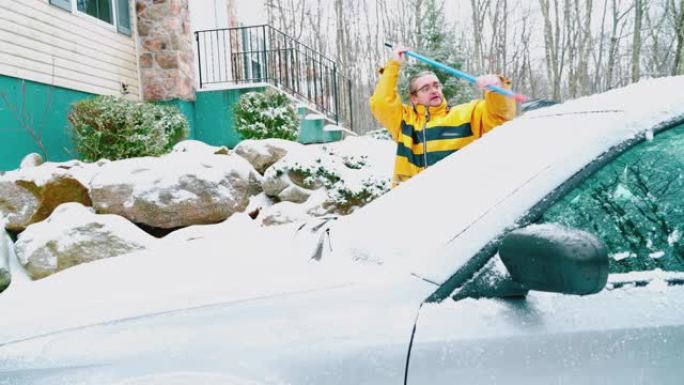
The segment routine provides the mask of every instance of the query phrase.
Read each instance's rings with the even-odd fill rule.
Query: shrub
[[[390,184],[388,180],[379,180],[369,176],[362,180],[360,184],[355,185],[335,184],[331,189],[329,193],[330,197],[337,207],[337,211],[344,215],[350,214],[357,208],[364,206],[372,201],[388,192],[390,188]]]
[[[277,176],[287,173],[291,180],[302,187],[310,189],[316,189],[322,186],[326,188],[330,205],[334,206],[334,211],[344,215],[351,214],[355,209],[365,205],[388,192],[390,188],[390,179],[380,179],[373,175],[362,171],[366,164],[356,169],[350,168],[346,162],[339,163],[334,158],[318,159],[307,165],[297,161],[290,163],[278,163],[273,166]]]
[[[384,128],[380,128],[380,129],[373,130],[366,133],[363,135],[374,139],[381,140],[387,140],[392,141],[393,139],[391,135],[388,130]]]
[[[298,135],[299,123],[299,117],[290,99],[280,92],[270,89],[263,92],[250,92],[241,96],[239,102],[234,106],[235,122],[235,127],[242,139],[256,139],[277,138],[295,141]]]
[[[102,158],[113,160],[144,156],[157,156],[169,152],[176,143],[187,137],[189,125],[183,114],[176,107],[158,105],[144,102],[136,102],[111,96],[99,96],[92,99],[82,100],[72,104],[68,118],[73,128],[73,138],[75,149],[84,161],[95,161]]]

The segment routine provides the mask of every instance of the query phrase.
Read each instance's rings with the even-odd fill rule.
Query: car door
[[[423,304],[413,340],[407,376],[407,384],[474,384],[478,383],[573,384],[583,383],[600,384],[680,384],[684,375],[684,208],[684,124],[647,136],[643,141],[618,154],[611,154],[597,161],[602,165],[596,172],[586,172],[540,203],[527,218],[521,218],[519,223],[554,223],[591,232],[602,240],[608,250],[610,275],[606,286],[599,294],[582,296],[530,291],[524,298],[464,298],[453,294],[442,301]],[[490,254],[489,267],[500,265],[495,251]]]

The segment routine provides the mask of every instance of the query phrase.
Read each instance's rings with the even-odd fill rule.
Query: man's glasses
[[[442,84],[438,82],[435,82],[431,84],[427,84],[419,88],[413,92],[414,94],[421,93],[427,93],[431,91],[433,89],[439,92],[442,88]]]

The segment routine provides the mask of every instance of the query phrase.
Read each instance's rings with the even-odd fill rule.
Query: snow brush
[[[476,81],[476,77],[472,75],[448,66],[429,58],[409,50],[403,52],[408,56],[435,67],[443,71],[474,84]],[[528,99],[525,95],[513,92],[513,91],[493,85],[489,85],[485,87],[490,90],[512,98],[520,103],[524,102]],[[385,47],[394,48],[390,43],[385,43]]]

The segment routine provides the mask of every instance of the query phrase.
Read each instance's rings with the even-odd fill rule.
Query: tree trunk
[[[618,4],[616,0],[612,0],[612,27],[610,40],[608,54],[607,72],[605,89],[612,89],[614,84],[614,76],[616,61],[619,39],[617,33],[620,20]]]
[[[579,91],[579,95],[586,95],[591,93],[590,89],[588,68],[589,54],[591,47],[592,34],[591,25],[591,17],[593,9],[592,0],[585,0],[585,13],[582,18],[583,22],[580,32],[578,73]],[[575,1],[577,16],[581,15],[581,9],[579,5],[579,1]]]
[[[484,65],[483,60],[483,48],[482,44],[483,38],[483,23],[482,21],[484,17],[487,2],[480,0],[471,0],[471,4],[473,28],[472,35],[473,33],[473,71],[476,73],[482,73]]]
[[[577,98],[578,80],[578,63],[580,59],[578,54],[579,30],[579,14],[573,14],[573,7],[572,0],[564,0],[564,8],[563,17],[565,29],[564,36],[565,37],[564,52],[567,52],[569,62],[568,69],[567,92],[570,98]]]
[[[509,16],[508,0],[503,0],[502,29],[501,33],[500,46],[501,65],[500,72],[505,74],[508,72],[507,53],[508,41],[507,34],[509,26],[508,24]]]
[[[676,44],[674,63],[672,73],[674,75],[680,75],[684,74],[684,0],[680,0],[678,12],[675,12],[675,29],[677,45]],[[675,0],[672,0],[671,7],[674,10],[676,10]]]
[[[558,48],[559,26],[557,13],[558,5],[557,0],[553,0],[556,13],[556,25],[555,30],[552,23],[551,16],[551,0],[539,0],[544,20],[545,55],[547,66],[547,75],[551,92],[551,97],[555,100],[560,100],[560,83],[558,66],[559,68]]]
[[[415,33],[413,34],[415,38],[413,45],[417,48],[422,47],[426,42],[422,40],[424,39],[422,35],[423,35],[421,26],[422,16],[423,0],[415,0],[413,5],[414,9],[413,13],[415,18],[414,21],[414,29]]]
[[[590,93],[593,93],[597,91],[603,91],[604,89],[600,84],[600,80],[603,73],[601,70],[603,67],[603,61],[605,34],[605,20],[607,12],[608,0],[604,0],[601,24],[600,38],[598,46],[598,56],[595,61],[594,68],[594,79],[592,87]]]
[[[634,10],[635,14],[634,19],[634,25],[632,46],[631,69],[631,81],[636,82],[640,79],[640,62],[641,40],[641,27],[643,16],[643,0],[634,0]]]

